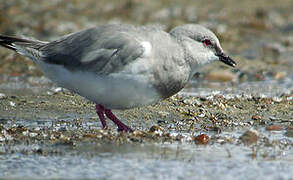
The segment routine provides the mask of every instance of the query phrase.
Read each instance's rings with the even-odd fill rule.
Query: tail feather
[[[41,46],[41,45],[45,43],[40,41],[34,40],[30,40],[21,38],[13,37],[8,36],[0,35],[0,45],[9,49],[13,50],[17,50],[16,46],[18,45],[20,46],[32,48],[36,49],[37,48]]]
[[[36,40],[32,40],[21,38],[13,37],[2,35],[0,35],[0,46],[2,46],[9,49],[17,52],[18,53],[28,57],[32,59],[37,53],[39,48],[48,43]]]
[[[0,45],[6,48],[16,51],[16,49],[13,45],[6,43],[1,44],[3,43],[1,42],[0,41]]]
[[[4,47],[15,51],[16,49],[14,45],[13,46],[13,42],[16,42],[17,40],[15,38],[6,36],[0,35],[0,45]]]

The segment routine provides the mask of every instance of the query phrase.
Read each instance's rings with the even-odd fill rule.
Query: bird
[[[115,124],[118,131],[133,132],[131,128],[122,122],[113,114],[112,109],[127,109],[149,105],[172,96],[184,88],[193,75],[198,72],[203,65],[216,61],[220,61],[230,66],[235,67],[237,63],[224,52],[216,35],[210,29],[198,24],[186,24],[175,27],[168,32],[156,27],[129,25],[131,24],[103,24],[63,36],[51,42],[8,36],[4,35],[0,35],[0,45],[16,52],[34,61],[39,67],[45,76],[49,78],[59,86],[78,94],[95,103],[96,108],[96,112],[99,118],[103,129],[108,128],[105,116]]]

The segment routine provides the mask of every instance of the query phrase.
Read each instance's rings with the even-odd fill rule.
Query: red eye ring
[[[212,45],[211,41],[208,39],[203,40],[202,42],[205,46],[209,46]]]

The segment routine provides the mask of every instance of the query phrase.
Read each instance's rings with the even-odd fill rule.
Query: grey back
[[[66,68],[72,70],[81,69],[87,69],[87,71],[95,71],[96,73],[103,74],[110,73],[114,71],[118,71],[124,65],[129,63],[142,55],[144,50],[136,39],[135,35],[138,33],[136,27],[127,25],[128,26],[123,25],[114,24],[110,25],[104,25],[88,29],[72,34],[63,37],[55,41],[51,42],[39,49],[44,56],[44,60],[49,63],[62,65]],[[132,35],[128,34],[132,31]]]

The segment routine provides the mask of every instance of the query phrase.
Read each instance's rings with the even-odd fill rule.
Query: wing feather
[[[80,70],[85,69],[88,71],[93,71],[102,74],[119,71],[121,67],[133,61],[143,55],[144,49],[135,37],[135,33],[129,34],[130,31],[135,32],[135,27],[125,27],[117,25],[105,25],[85,30],[72,34],[68,35],[60,39],[47,44],[39,49],[44,56],[44,60],[49,63],[62,65],[69,70]]]

